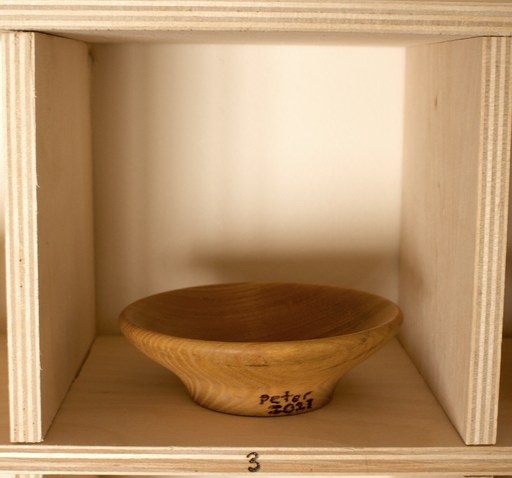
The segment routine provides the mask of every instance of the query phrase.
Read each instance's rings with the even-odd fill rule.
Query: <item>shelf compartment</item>
[[[127,434],[144,430],[146,444],[152,443],[150,427],[144,425],[143,413],[154,414],[154,409],[137,410],[136,423],[132,424],[126,417],[139,399],[152,405],[155,399],[157,412],[170,408],[169,395],[179,394],[180,409],[164,413],[164,420],[185,411],[189,417],[201,420],[196,429],[198,435],[206,434],[210,445],[216,437],[209,426],[215,423],[210,419],[203,425],[204,418],[211,414],[218,415],[218,420],[237,420],[241,418],[208,411],[193,404],[172,374],[150,361],[119,337],[100,337],[95,343],[89,359],[73,387],[56,423],[55,436],[73,442],[80,433],[79,427],[66,422],[77,417],[79,426],[90,416],[94,423],[87,423],[86,446],[70,446],[65,444],[13,445],[0,444],[0,467],[4,472],[23,473],[111,474],[114,468],[117,474],[166,475],[197,473],[244,473],[248,464],[245,456],[248,449],[241,446],[231,447],[209,446],[198,443],[195,447],[175,446],[170,440],[161,446],[123,446],[105,444],[117,442],[129,443],[137,440]],[[427,436],[418,447],[341,447],[333,446],[258,448],[267,473],[293,472],[354,474],[425,473],[455,473],[463,475],[481,475],[509,476],[512,468],[512,401],[511,397],[512,339],[506,339],[503,352],[502,395],[498,447],[465,447],[396,340],[385,347],[367,364],[353,370],[340,385],[331,405],[351,407],[352,425],[356,425],[360,414],[388,392],[379,391],[384,385],[400,397],[400,405],[405,397],[399,395],[412,392],[411,399],[420,399],[420,406],[412,418],[414,424],[406,423],[406,434],[427,426]],[[374,441],[383,444],[399,441],[400,424],[394,421],[390,440],[387,434],[375,434]],[[445,440],[441,446],[428,446],[436,438],[431,435],[440,430]],[[348,443],[342,437],[344,430],[339,427],[332,443]],[[356,395],[372,391],[365,404],[355,401]],[[366,424],[366,433],[372,435],[370,417],[363,417],[359,424]],[[280,435],[280,444],[286,443],[285,427],[273,427]],[[84,394],[99,403],[100,416],[95,416],[95,404],[80,397]],[[7,375],[6,360],[0,362],[0,377]],[[171,430],[173,424],[159,420],[157,426]],[[292,442],[305,444],[305,437],[292,437]],[[393,418],[403,413],[394,405]],[[170,437],[179,437],[179,430],[172,430]],[[406,414],[414,410],[407,401]],[[317,427],[329,425],[315,419]],[[384,427],[380,414],[378,428]],[[241,421],[260,421],[260,418],[246,419]],[[228,444],[228,439],[221,435],[220,440]],[[355,440],[362,437],[360,427]],[[157,429],[157,441],[163,441]],[[429,424],[425,418],[436,420]],[[8,413],[5,404],[3,417]],[[6,429],[3,438],[9,439]],[[104,425],[101,418],[109,418]],[[190,435],[184,441],[193,439]]]
[[[99,474],[128,473],[148,475],[202,473],[246,473],[248,465],[247,453],[257,451],[261,458],[262,471],[269,473],[348,473],[361,474],[392,473],[445,473],[506,475],[512,468],[510,447],[466,447],[398,342],[393,340],[366,362],[353,369],[340,383],[332,402],[327,407],[310,414],[273,419],[230,416],[205,409],[193,403],[175,376],[149,360],[120,337],[98,337],[88,359],[51,427],[45,444],[35,446],[15,445],[0,447],[0,469],[26,472]]]
[[[103,336],[96,339],[88,359],[62,405],[45,439],[45,445],[119,446],[242,447],[249,449],[263,447],[352,447],[459,446],[463,444],[459,436],[400,345],[395,339],[344,377],[339,384],[332,402],[324,408],[308,414],[270,419],[258,417],[241,417],[214,412],[196,405],[189,397],[183,385],[174,375],[145,357],[122,337]]]
[[[406,315],[402,340],[467,444],[492,443],[495,439],[500,330],[505,242],[504,218],[507,205],[510,102],[510,38],[477,38],[409,48],[408,92],[413,99],[406,108],[406,164],[433,168],[423,175],[404,175],[404,226],[402,240],[403,275],[400,302]],[[11,416],[21,418],[11,423],[11,439],[17,442],[41,442],[94,337],[94,298],[91,151],[89,97],[90,68],[87,44],[41,34],[14,33],[2,35],[6,62],[9,179],[7,235],[9,275],[8,280],[11,362],[19,370],[11,384]],[[447,241],[448,249],[435,242],[421,243],[432,231],[460,242],[460,252],[455,241]],[[424,199],[435,196],[441,182],[446,195],[432,205]],[[442,275],[451,287],[440,289],[434,280]],[[448,293],[455,283],[457,294]],[[497,183],[500,188],[486,187]]]
[[[499,447],[465,447],[397,340],[392,342],[363,364],[351,371],[340,384],[332,403],[325,408],[321,418],[314,418],[321,410],[311,414],[306,423],[295,425],[292,430],[306,432],[299,436],[289,435],[281,420],[235,417],[203,409],[193,403],[173,375],[149,360],[120,337],[101,337],[96,340],[88,360],[72,388],[48,436],[62,442],[37,445],[0,445],[0,468],[6,472],[31,473],[111,474],[115,468],[116,474],[169,475],[196,473],[238,474],[247,472],[247,452],[256,450],[260,453],[262,465],[266,473],[334,473],[343,474],[438,473],[508,476],[512,467],[512,401],[509,394],[512,341],[506,339],[504,347],[503,391],[508,400],[501,402]],[[251,422],[257,423],[256,434],[274,433],[274,447],[267,446],[267,436],[262,444],[252,432]],[[326,426],[331,432],[328,443],[317,436],[308,438],[307,434]],[[236,421],[245,422],[249,435],[242,437],[236,425],[234,438],[227,435]],[[348,446],[361,440],[365,434],[381,446]],[[334,426],[327,422],[334,412],[328,408],[343,409],[344,418],[335,418]],[[385,407],[391,403],[391,417],[376,413],[375,404]],[[412,433],[417,447],[391,446],[409,438]],[[304,423],[306,415],[282,418]],[[130,433],[144,433],[143,446]],[[179,428],[186,421],[187,433],[181,437]],[[210,427],[227,424],[220,434]],[[179,408],[173,407],[172,395],[177,395]],[[71,446],[60,440],[85,443]],[[196,446],[177,446],[195,440]],[[441,442],[437,445],[435,433],[441,433]],[[235,446],[216,446],[215,442],[230,444]],[[372,418],[379,420],[374,431]],[[367,396],[362,404],[357,395]],[[86,430],[82,441],[81,429]],[[348,425],[347,431],[340,425]]]
[[[362,438],[362,425],[375,443],[388,444],[400,442],[400,423],[396,421],[397,416],[408,414],[413,422],[405,424],[404,436],[427,426],[425,438],[416,437],[416,447],[375,446],[365,447],[317,445],[321,441],[312,436],[313,447],[305,447],[306,437],[287,436],[286,427],[269,425],[281,436],[273,442],[303,444],[295,447],[259,447],[254,437],[242,437],[245,441],[232,447],[210,446],[216,439],[229,444],[229,437],[213,433],[210,427],[218,420],[268,421],[260,418],[246,419],[212,412],[193,404],[171,373],[153,363],[119,337],[100,337],[94,344],[90,357],[72,388],[55,425],[55,437],[74,442],[88,416],[94,421],[86,424],[85,444],[81,446],[62,443],[31,445],[0,445],[0,469],[6,472],[20,473],[113,474],[168,475],[247,473],[246,453],[255,450],[259,452],[265,473],[287,473],[387,474],[398,473],[444,474],[509,476],[512,469],[512,403],[510,391],[510,372],[512,365],[512,339],[505,340],[502,393],[505,399],[500,404],[500,422],[498,446],[465,447],[397,341],[390,343],[365,364],[355,369],[342,381],[330,406],[350,408],[351,419],[337,420],[336,425],[346,423],[359,427],[354,442]],[[173,439],[181,440],[179,430],[163,420],[175,417],[185,412],[189,419],[200,420],[195,430],[198,436],[206,435],[206,443],[198,443],[194,446],[175,446]],[[393,399],[383,388],[392,389],[392,396],[399,396],[399,403],[393,405],[393,424],[389,434],[381,434],[385,424],[379,414],[376,434],[372,430],[371,416],[362,416],[382,397],[387,397],[383,407]],[[127,434],[142,430],[144,434],[146,446],[114,445],[106,443],[137,442]],[[157,422],[156,439],[152,440],[150,426],[156,426],[153,416],[145,427],[143,414],[153,415],[163,411],[163,419]],[[350,443],[343,428],[337,428],[330,443]],[[160,433],[163,428],[170,430],[168,442],[161,446],[148,445],[164,440]],[[309,426],[334,428],[328,423],[314,419],[312,412]],[[169,395],[179,394],[180,409],[173,409]],[[441,446],[430,446],[439,430],[444,436]],[[420,400],[416,413],[410,403],[404,400],[407,393],[411,393],[410,400]],[[85,397],[98,401],[100,416],[95,416],[96,404],[85,401]],[[368,392],[372,392],[363,405],[356,397]],[[128,414],[137,407],[136,423],[131,423]],[[141,411],[136,403],[140,400],[152,407]],[[6,374],[6,363],[0,364],[0,376]],[[264,432],[270,426],[263,423],[256,433]],[[183,442],[194,440],[189,431]],[[77,426],[65,422],[78,418]],[[179,416],[175,426],[180,426],[184,420]],[[403,402],[407,408],[402,412],[398,409]],[[331,413],[326,407],[324,416]]]

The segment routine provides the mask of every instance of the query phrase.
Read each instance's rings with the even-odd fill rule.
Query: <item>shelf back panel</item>
[[[409,48],[406,62],[406,104],[403,185],[400,299],[405,318],[402,341],[467,444],[490,444],[495,443],[502,325],[510,144],[510,38],[478,38]]]
[[[92,183],[89,95],[89,59],[87,45],[74,41],[33,33],[13,33],[3,35],[6,94],[6,150],[7,168],[6,231],[10,412],[11,440],[15,442],[36,442],[41,441],[88,350],[94,335],[94,309]]]

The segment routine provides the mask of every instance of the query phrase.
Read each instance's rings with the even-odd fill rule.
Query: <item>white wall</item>
[[[404,50],[395,48],[282,45],[230,45],[115,45],[94,47],[94,133],[98,318],[100,332],[117,333],[117,316],[122,308],[135,299],[164,290],[205,283],[246,280],[272,280],[330,283],[359,288],[397,299],[398,255],[400,211]]]

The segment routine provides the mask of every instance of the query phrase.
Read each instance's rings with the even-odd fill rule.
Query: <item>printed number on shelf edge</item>
[[[248,471],[251,472],[258,472],[260,469],[260,463],[256,460],[259,458],[259,454],[255,452],[250,452],[252,453],[247,454],[246,458],[248,458],[251,465],[251,466],[248,467]]]

